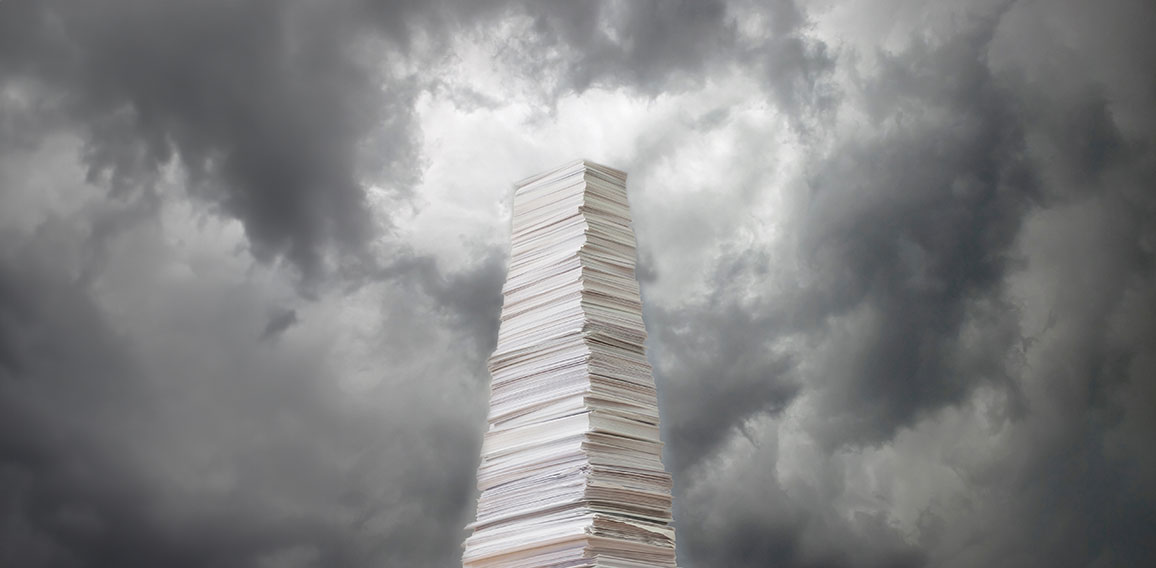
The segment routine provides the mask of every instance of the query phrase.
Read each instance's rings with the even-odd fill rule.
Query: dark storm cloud
[[[791,0],[729,4],[721,1],[666,1],[650,0],[633,2],[550,2],[529,4],[528,11],[534,18],[532,37],[515,40],[504,56],[514,62],[520,72],[545,79],[553,96],[572,91],[581,92],[593,87],[626,87],[651,95],[700,86],[707,77],[737,64],[746,67],[764,83],[776,104],[801,125],[812,112],[824,110],[833,100],[828,81],[835,60],[824,44],[805,37],[808,21],[799,6]],[[760,20],[764,26],[751,34],[745,34],[738,28],[749,20]]]
[[[809,38],[806,34],[808,23],[807,17],[797,3],[792,1],[765,2],[765,15],[771,24],[762,42],[755,45],[748,55],[753,65],[762,75],[765,85],[775,102],[796,126],[808,126],[813,115],[821,116],[831,109],[837,98],[837,92],[830,82],[830,75],[834,70],[835,56],[825,43]]]
[[[253,326],[269,317],[255,291],[197,283],[173,293],[181,299],[147,311],[154,332],[147,338],[110,327],[107,314],[91,300],[92,289],[75,277],[69,253],[59,248],[66,225],[44,227],[35,241],[7,238],[0,262],[0,502],[5,520],[0,531],[5,566],[408,566],[455,561],[476,462],[478,409],[445,403],[448,397],[480,385],[479,380],[432,383],[403,369],[384,374],[381,387],[354,406],[342,400],[338,375],[324,364],[324,345],[281,337],[275,346],[252,334]],[[411,294],[399,301],[385,300],[382,307],[401,335],[436,345],[442,342],[427,315],[446,308]],[[479,353],[461,348],[453,365],[425,362],[423,370],[444,376],[481,369]],[[382,351],[391,356],[418,359],[419,353],[396,340]],[[295,311],[286,310],[268,324],[282,329]],[[454,293],[460,273],[441,285],[443,294]],[[148,283],[141,283],[142,296],[153,296]],[[452,334],[459,345],[473,338]]]
[[[659,365],[656,371],[670,446],[665,456],[672,468],[679,473],[709,457],[730,433],[742,429],[747,419],[764,412],[778,413],[795,398],[800,386],[793,374],[795,362],[793,354],[773,350],[772,322],[760,311],[733,301],[747,282],[738,275],[750,271],[756,280],[767,276],[767,258],[753,254],[737,257],[722,264],[712,281],[712,294],[704,304],[675,309],[648,306],[645,315],[652,331],[653,357]]]
[[[378,408],[350,409],[336,403],[338,377],[323,365],[322,345],[293,343],[308,333],[309,317],[234,287],[187,288],[149,312],[155,329],[133,332],[113,328],[93,298],[93,287],[118,276],[107,266],[132,239],[150,239],[131,233],[157,213],[164,169],[175,163],[188,179],[187,193],[242,223],[251,253],[262,262],[288,258],[309,281],[330,276],[327,254],[360,254],[373,232],[363,185],[370,180],[404,195],[417,176],[412,105],[424,77],[390,77],[377,68],[371,48],[411,55],[416,28],[440,50],[458,21],[500,12],[476,2],[463,14],[400,3],[209,2],[163,3],[124,1],[109,3],[7,1],[0,4],[0,72],[4,96],[3,150],[33,152],[43,137],[62,132],[80,137],[90,192],[106,186],[110,199],[100,206],[41,226],[34,235],[11,234],[3,261],[2,382],[3,561],[22,566],[145,566],[440,565],[455,562],[472,494],[480,412],[444,402],[480,386],[481,360],[493,343],[504,255],[490,250],[470,270],[449,270],[420,255],[387,260],[379,271],[351,268],[337,274],[380,274],[408,296],[382,305],[384,373]],[[669,10],[656,4],[630,18],[624,39],[637,34],[631,71],[614,79],[630,86],[687,70],[702,73],[701,62],[684,65],[667,52],[692,53],[695,37],[681,32],[672,44],[667,32],[714,28],[727,35],[718,4],[706,11],[678,7],[653,28],[647,17]],[[533,13],[554,23],[570,20],[561,3]],[[157,281],[128,282],[143,299],[160,292]],[[565,36],[578,60],[594,48],[576,36]],[[464,377],[457,382],[430,381],[426,373]],[[447,348],[457,357],[435,365],[441,358]]]
[[[682,79],[696,80],[703,67],[720,53],[732,49],[736,40],[733,23],[726,20],[726,3],[712,0],[704,2],[556,2],[531,5],[530,12],[536,16],[533,29],[536,33],[520,55],[526,58],[526,65],[535,60],[557,72],[561,88],[581,91],[599,84],[637,86],[649,92],[659,92],[673,73],[683,72]],[[540,56],[552,48],[562,50],[556,61]]]
[[[880,76],[862,88],[884,133],[875,138],[834,148],[831,158],[818,166],[796,217],[799,252],[812,282],[795,302],[799,321],[820,326],[830,318],[862,313],[864,320],[854,335],[834,339],[833,351],[846,359],[818,367],[815,381],[828,390],[819,410],[824,416],[821,437],[833,444],[882,442],[927,410],[962,401],[979,382],[1005,382],[1003,367],[1019,331],[1002,285],[1012,264],[1011,249],[1025,215],[1036,198],[1036,175],[1025,154],[1023,119],[1011,94],[1002,89],[987,68],[985,54],[995,22],[936,47],[917,44],[899,56],[882,55]],[[964,328],[974,324],[984,338],[973,345]]]
[[[1055,409],[1029,407],[1012,449],[1023,458],[999,464],[975,479],[979,488],[1013,492],[1016,498],[1002,502],[989,518],[994,523],[1030,526],[1030,539],[1044,545],[1041,552],[1024,552],[1021,545],[994,531],[976,555],[979,560],[1017,553],[1027,566],[1140,565],[1155,557],[1156,528],[1148,521],[1156,509],[1151,449],[1140,442],[1151,423],[1151,414],[1130,401],[1136,398],[1152,400],[1156,332],[1151,315],[1156,299],[1156,197],[1156,157],[1151,134],[1142,138],[1128,136],[1096,89],[1084,89],[1069,98],[1054,96],[1045,108],[1034,109],[1033,118],[1043,131],[1067,134],[1042,141],[1034,154],[1049,165],[1048,206],[1024,231],[1023,242],[1049,262],[1037,277],[1049,279],[1054,291],[1046,297],[1050,316],[1033,338],[1034,366],[1025,368],[1023,375],[1048,385],[1044,402]]]
[[[294,325],[298,323],[297,314],[295,310],[282,308],[274,312],[269,318],[264,330],[261,335],[262,339],[268,339],[276,337]]]
[[[832,86],[842,52],[810,37],[810,15],[793,2],[437,2],[0,2],[0,151],[19,159],[55,132],[80,137],[93,191],[112,190],[78,212],[56,203],[32,232],[4,231],[0,248],[0,564],[19,566],[449,566],[459,562],[462,528],[470,518],[485,399],[484,359],[494,344],[506,258],[501,249],[479,245],[468,265],[451,268],[398,242],[393,257],[329,268],[332,256],[365,257],[375,230],[364,187],[374,181],[404,201],[421,172],[414,104],[458,32],[487,34],[502,17],[524,32],[505,39],[502,71],[540,82],[542,100],[601,87],[652,96],[692,89],[727,69],[751,78],[802,138],[806,176],[784,179],[784,241],[720,249],[703,298],[645,306],[677,499],[681,564],[698,568],[764,566],[1142,565],[1153,556],[1156,464],[1151,451],[1156,242],[1152,117],[1124,103],[1152,98],[1151,41],[1108,62],[1098,47],[1116,36],[1143,38],[1142,10],[1112,4],[1096,15],[1123,14],[1117,27],[1079,29],[1075,49],[1036,75],[992,63],[1001,25],[1022,8],[1004,40],[1047,44],[1038,5],[1005,7],[1002,15],[910,39]],[[195,262],[175,262],[158,215],[172,187],[159,181],[173,164],[191,179],[186,193],[241,224],[258,265],[287,259],[318,286],[311,297],[286,299],[243,278],[219,280]],[[928,503],[914,532],[903,530],[885,506],[854,494],[856,471],[878,482],[936,486],[933,469],[950,469],[962,497]],[[997,400],[983,409],[991,427],[961,451],[951,435],[903,442],[902,437],[954,410],[965,412],[984,388]],[[372,319],[366,352],[331,353],[334,334]],[[645,287],[663,284],[661,245],[645,244],[638,273]],[[873,450],[901,453],[901,441],[924,459],[866,473]],[[695,126],[704,135],[742,119],[717,107]],[[761,171],[777,164],[750,148],[735,170]],[[412,77],[378,67],[384,54],[418,68]],[[342,393],[349,375],[380,386],[351,397]],[[666,160],[676,141],[664,141],[638,168]],[[357,293],[372,297],[370,309],[341,310]],[[1060,22],[1081,21],[1068,5],[1048,14]],[[1122,74],[1139,87],[1114,91],[1110,81]],[[5,187],[0,209],[21,201]],[[801,412],[796,431],[775,429]],[[502,102],[478,96],[474,109]]]
[[[500,309],[502,301],[501,288],[506,276],[508,255],[499,248],[488,248],[482,250],[474,265],[463,270],[448,272],[430,257],[408,254],[399,256],[393,264],[380,273],[385,276],[400,275],[399,285],[414,293],[428,296],[434,303],[437,316],[445,317],[454,328],[462,331],[463,337],[470,339],[479,356],[487,356],[496,344]]]
[[[837,495],[827,487],[784,486],[768,473],[780,458],[776,441],[772,438],[757,445],[751,453],[744,455],[743,468],[730,468],[720,463],[713,464],[710,478],[686,475],[693,484],[682,496],[680,527],[694,527],[683,531],[681,544],[697,566],[731,566],[740,568],[776,565],[821,568],[852,566],[905,568],[926,565],[926,553],[908,543],[879,515],[859,512],[847,520],[833,505]],[[833,477],[827,472],[815,471],[815,477]]]
[[[375,230],[367,213],[363,185],[372,180],[405,195],[417,179],[413,101],[425,77],[390,77],[367,55],[375,50],[410,55],[415,27],[439,49],[458,28],[484,25],[492,16],[527,11],[537,20],[519,64],[541,61],[558,73],[559,88],[582,91],[594,84],[621,85],[656,93],[671,80],[699,82],[712,63],[734,55],[737,39],[733,17],[721,2],[563,2],[507,6],[494,2],[418,5],[402,2],[339,2],[333,5],[304,2],[145,2],[125,0],[97,5],[85,2],[14,0],[0,4],[0,81],[32,101],[9,102],[4,140],[34,143],[29,133],[68,121],[81,128],[90,178],[107,180],[114,192],[125,195],[148,189],[163,166],[177,160],[191,178],[189,190],[243,223],[254,256],[266,261],[285,256],[309,278],[324,273],[327,252],[356,254]],[[799,39],[802,16],[792,2],[773,2],[767,11],[775,33],[746,56],[760,58],[778,100],[796,111],[829,61]],[[548,47],[562,48],[558,61],[541,58]]]
[[[1006,383],[1003,366],[1019,333],[1002,285],[1011,263],[1011,244],[1037,193],[1033,170],[1024,157],[1023,120],[1012,96],[997,85],[984,60],[994,21],[938,46],[919,44],[900,54],[882,54],[881,72],[861,87],[881,133],[865,140],[848,141],[814,164],[808,188],[799,192],[788,230],[794,248],[787,257],[801,267],[786,287],[765,254],[750,251],[719,261],[707,303],[655,315],[663,349],[671,349],[669,404],[673,406],[671,432],[678,463],[690,463],[708,454],[727,432],[757,413],[778,411],[794,397],[800,379],[823,391],[819,437],[831,445],[881,443],[928,411],[963,400],[978,383]],[[775,350],[775,340],[794,335],[835,343],[831,354],[800,378],[796,365],[810,354],[797,348]],[[772,286],[759,302],[735,303],[747,286]],[[963,326],[976,324],[991,337],[977,345],[964,341]],[[830,323],[858,312],[869,316],[864,323]],[[852,333],[838,333],[841,325],[863,326]]]
[[[854,86],[873,126],[871,133],[839,143],[808,168],[814,172],[798,190],[788,232],[791,262],[775,268],[751,251],[722,260],[709,301],[668,312],[650,309],[661,331],[657,353],[672,345],[665,379],[671,449],[684,483],[678,510],[687,557],[704,566],[829,566],[974,565],[1005,562],[1026,566],[1131,565],[1153,556],[1150,517],[1156,503],[1150,488],[1151,460],[1134,440],[1151,416],[1119,401],[1151,391],[1152,329],[1135,318],[1156,300],[1152,240],[1156,207],[1150,189],[1155,184],[1151,133],[1128,140],[1099,88],[1081,88],[1069,96],[992,71],[988,56],[998,18],[972,24],[951,38],[917,39],[903,51],[878,55],[878,72]],[[806,424],[815,440],[838,456],[840,447],[880,448],[941,409],[960,405],[984,385],[1004,394],[988,418],[1011,432],[1001,460],[985,467],[962,468],[969,502],[927,514],[913,549],[885,518],[857,515],[848,521],[827,508],[845,489],[825,490],[855,460],[817,464],[815,486],[781,486],[772,472],[780,458],[772,448],[756,447],[756,461],[723,461],[715,457],[728,431],[771,443],[745,431],[752,417],[778,414],[797,392],[771,390],[795,383],[809,392],[814,415]],[[1038,272],[1039,285],[1058,287],[1047,321],[1024,328],[1025,299],[1010,292],[1011,281]],[[1024,240],[1033,248],[1053,241],[1068,250],[1025,264]],[[763,301],[738,301],[742,295],[726,291],[728,278],[738,290],[765,279]],[[720,357],[714,340],[738,350]],[[772,349],[778,336],[792,339],[785,349]],[[798,286],[782,286],[782,274],[792,275]]]
[[[65,1],[27,2],[20,0],[1,4],[0,56],[5,84],[25,87],[31,96],[52,101],[48,109],[33,109],[65,116],[79,127],[86,140],[84,155],[93,179],[108,179],[114,192],[128,193],[146,188],[165,164],[178,160],[192,180],[189,190],[242,221],[254,254],[265,261],[284,255],[311,276],[323,269],[323,254],[332,244],[356,250],[372,232],[361,185],[366,172],[358,148],[379,124],[387,124],[386,142],[373,147],[372,164],[391,189],[406,191],[417,175],[413,168],[411,99],[415,92],[404,83],[388,83],[357,50],[372,29],[347,2],[332,7],[296,2],[139,2],[132,0],[98,4]]]

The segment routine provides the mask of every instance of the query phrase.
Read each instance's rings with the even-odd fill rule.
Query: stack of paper
[[[489,364],[492,380],[489,428],[484,439],[477,483],[481,492],[472,534],[464,543],[463,565],[468,568],[533,568],[556,567],[642,568],[675,566],[671,503],[671,479],[662,466],[655,386],[644,351],[645,332],[635,268],[635,252],[623,172],[583,160],[519,182],[515,187],[511,256],[497,345]]]

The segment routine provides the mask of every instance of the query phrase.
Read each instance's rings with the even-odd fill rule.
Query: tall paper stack
[[[464,543],[463,565],[467,568],[627,568],[676,567],[671,510],[671,478],[663,469],[655,384],[644,351],[645,334],[638,283],[635,278],[635,252],[623,172],[586,161],[576,161],[515,184],[511,256],[497,347],[488,364],[492,377],[489,429],[484,439],[478,477],[480,496],[472,534]]]

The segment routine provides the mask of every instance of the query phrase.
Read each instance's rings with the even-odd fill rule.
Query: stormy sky
[[[453,567],[474,512],[474,481],[488,397],[487,358],[495,343],[508,244],[510,184],[526,176],[581,156],[628,171],[651,360],[659,384],[667,466],[674,475],[680,564],[686,568],[809,567],[1104,567],[1149,565],[1156,557],[1156,46],[1156,5],[1139,0],[910,1],[791,0],[562,2],[307,0],[0,0],[0,566],[19,568]]]

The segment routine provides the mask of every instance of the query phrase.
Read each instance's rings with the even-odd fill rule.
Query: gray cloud
[[[283,308],[275,311],[270,317],[262,334],[262,339],[268,339],[276,337],[294,325],[298,323],[297,315],[295,310]]]
[[[962,401],[978,383],[1008,384],[1005,367],[1019,330],[1002,286],[1013,264],[1010,250],[1023,218],[1038,195],[1034,171],[1024,156],[1023,125],[1010,94],[1002,93],[983,62],[994,22],[938,46],[917,45],[902,54],[882,54],[881,72],[860,88],[884,134],[835,147],[813,165],[806,190],[797,192],[786,258],[797,258],[798,273],[770,265],[769,255],[750,251],[719,261],[709,300],[700,306],[655,315],[663,348],[672,350],[672,389],[695,388],[683,398],[692,408],[672,412],[677,420],[691,419],[685,434],[719,441],[728,427],[739,425],[753,414],[780,409],[793,398],[800,379],[823,393],[817,435],[830,445],[882,443],[930,410]],[[683,425],[672,426],[677,451],[689,450],[693,461],[715,445],[681,440]],[[815,338],[819,348],[775,350],[775,340],[797,334]],[[744,285],[773,286],[759,304],[735,303]],[[988,340],[970,344],[961,332],[968,325],[980,326]],[[906,113],[951,117],[945,121],[902,119]],[[837,332],[843,326],[863,326],[848,333]],[[694,379],[714,374],[709,382]]]
[[[882,516],[862,512],[844,519],[833,505],[838,496],[836,479],[824,479],[815,487],[782,485],[767,474],[781,457],[774,438],[753,446],[752,452],[744,454],[744,463],[730,466],[717,462],[712,464],[710,475],[720,477],[714,481],[692,478],[697,482],[685,494],[680,510],[684,513],[679,526],[693,525],[695,529],[684,533],[683,546],[690,550],[697,566],[765,566],[770,559],[788,566],[819,567],[856,566],[905,567],[926,565],[924,552],[904,541]],[[815,475],[825,477],[836,472],[815,471]]]
[[[792,318],[808,326],[846,317],[844,325],[862,327],[842,336],[832,334],[831,360],[817,367],[815,381],[828,391],[819,410],[825,415],[820,437],[834,443],[877,443],[891,438],[897,429],[920,417],[922,411],[962,401],[979,382],[1006,382],[1004,366],[1019,332],[1011,305],[1001,287],[1013,265],[1011,246],[1038,192],[1035,170],[1026,158],[1022,119],[1010,94],[1004,92],[987,69],[984,56],[995,22],[936,47],[917,45],[901,55],[883,55],[880,75],[864,87],[867,103],[886,132],[875,138],[834,148],[831,159],[816,165],[810,191],[794,219],[799,250],[811,283],[792,303]],[[962,332],[966,326],[977,326],[985,339],[974,340]]]
[[[733,23],[726,21],[727,7],[722,1],[704,2],[602,2],[584,3],[558,2],[536,5],[530,9],[535,18],[533,29],[536,33],[520,53],[527,63],[537,60],[550,65],[558,73],[559,88],[581,91],[596,85],[633,85],[649,92],[659,92],[669,80],[697,80],[703,68],[721,52],[728,52],[736,42]],[[563,51],[555,62],[537,55],[559,47]]]
[[[657,374],[664,408],[668,409],[665,424],[671,445],[665,457],[676,472],[710,458],[729,434],[742,430],[747,420],[761,413],[782,411],[794,398],[800,389],[795,369],[797,363],[794,354],[774,349],[774,324],[765,314],[732,300],[741,285],[738,273],[753,270],[756,279],[767,274],[767,259],[745,254],[722,266],[712,282],[714,293],[705,304],[676,309],[647,307],[646,315],[653,334],[654,357],[659,363]]]
[[[735,24],[721,2],[555,3],[503,8],[491,2],[420,6],[404,2],[344,2],[328,7],[308,2],[264,3],[199,2],[194,5],[126,1],[100,7],[65,1],[3,3],[2,83],[41,103],[12,102],[4,139],[34,144],[33,125],[78,124],[86,139],[84,154],[91,180],[103,179],[122,196],[150,189],[161,169],[176,160],[190,176],[189,191],[243,222],[253,255],[264,261],[286,256],[310,279],[327,270],[327,253],[358,255],[375,230],[366,210],[363,184],[372,180],[405,195],[417,180],[413,104],[423,78],[383,74],[366,54],[371,47],[413,56],[413,30],[421,30],[440,50],[454,32],[524,8],[535,19],[534,32],[517,56],[521,66],[544,60],[558,76],[559,90],[584,90],[595,84],[630,86],[654,94],[672,81],[698,82],[710,65],[736,51]],[[753,50],[781,103],[796,112],[830,61],[821,50],[805,44],[797,32],[804,21],[793,2],[775,2],[767,10],[776,33]],[[560,59],[551,63],[540,56],[549,48],[561,48]]]
[[[419,147],[418,103],[452,81],[435,73],[462,35],[502,44],[493,71],[532,85],[528,106],[598,89],[656,101],[737,73],[760,89],[749,96],[787,124],[783,154],[773,152],[741,108],[713,105],[687,112],[683,138],[647,131],[628,161],[633,188],[655,203],[680,197],[661,172],[677,167],[691,141],[741,126],[738,149],[717,154],[738,185],[664,211],[635,211],[652,235],[674,235],[708,255],[702,293],[673,301],[652,293],[699,269],[668,244],[642,242],[640,272],[676,496],[681,564],[698,568],[758,566],[1142,566],[1153,556],[1156,464],[1151,448],[1156,291],[1156,176],[1153,47],[1141,23],[1152,9],[1121,0],[1096,9],[1013,2],[984,17],[958,16],[949,26],[875,29],[870,53],[818,39],[812,24],[843,5],[784,2],[491,2],[87,3],[0,1],[0,167],[0,298],[0,564],[26,566],[454,566],[469,518],[486,393],[483,361],[495,343],[504,249],[467,234],[456,266],[406,241],[383,207],[409,206],[426,160]],[[755,222],[759,203],[782,207],[775,241],[729,239]],[[508,102],[457,83],[463,108],[479,112]],[[60,149],[79,151],[80,171],[53,170],[73,156],[38,161]],[[393,206],[370,202],[368,184],[383,186]],[[781,169],[789,151],[800,154],[798,172]],[[736,202],[706,207],[719,194]]]
[[[481,353],[461,348],[455,361],[428,360],[419,371],[397,367],[373,380],[379,385],[357,398],[341,391],[341,373],[331,365],[329,338],[315,326],[271,345],[251,330],[268,317],[259,290],[194,281],[159,295],[160,306],[138,307],[141,329],[111,328],[106,311],[92,301],[93,290],[69,275],[68,257],[52,245],[10,242],[0,267],[2,358],[0,381],[3,435],[0,439],[0,497],[6,521],[0,535],[5,563],[23,566],[246,566],[283,565],[296,557],[310,565],[410,565],[453,561],[470,496],[477,451],[475,428],[480,409],[445,402],[475,392],[480,380],[430,383],[431,377],[479,373]],[[437,345],[471,340],[456,332],[447,338],[424,315],[440,309],[437,303],[411,294],[404,297],[383,296],[382,311],[407,337]],[[426,357],[396,341],[384,356]],[[147,279],[137,279],[140,296],[154,296]],[[151,266],[121,266],[148,276]],[[114,249],[114,263],[135,262]]]
[[[368,39],[372,21],[358,19],[357,7],[344,4],[330,9],[306,3],[155,3],[128,1],[98,6],[82,2],[4,2],[3,58],[5,84],[26,85],[30,95],[51,101],[47,109],[33,109],[62,115],[78,125],[86,139],[84,154],[91,179],[107,179],[114,193],[127,194],[148,189],[161,168],[176,160],[190,176],[189,190],[242,221],[254,255],[265,261],[285,255],[309,277],[324,269],[324,255],[334,244],[355,252],[372,231],[361,185],[371,173],[360,160],[359,144],[385,123],[385,143],[374,146],[373,169],[383,174],[392,188],[406,192],[417,174],[413,167],[411,102],[415,92],[404,83],[389,83],[357,52],[358,42]]]
[[[520,72],[544,82],[550,97],[597,87],[613,88],[624,86],[651,96],[702,86],[705,79],[736,64],[746,67],[764,83],[773,99],[799,126],[809,123],[812,114],[826,112],[835,95],[828,81],[835,60],[824,44],[806,37],[807,18],[794,0],[730,3],[712,0],[708,1],[572,2],[532,3],[527,10],[534,19],[529,37],[514,39],[503,55]],[[756,20],[763,22],[763,28],[751,34],[740,31],[741,24]]]
[[[950,39],[917,38],[901,52],[879,52],[876,73],[854,85],[873,132],[835,145],[808,168],[814,172],[797,188],[786,251],[774,251],[781,266],[768,265],[769,256],[749,251],[718,261],[719,274],[707,303],[657,314],[660,348],[674,347],[666,373],[671,451],[683,475],[682,525],[693,527],[683,541],[691,561],[708,566],[764,566],[771,558],[793,566],[964,565],[999,563],[1032,566],[1130,565],[1153,555],[1141,517],[1153,510],[1151,497],[1135,500],[1140,470],[1150,474],[1148,453],[1125,441],[1140,432],[1121,423],[1124,413],[1148,421],[1119,406],[1122,393],[1148,389],[1140,371],[1148,366],[1153,344],[1116,302],[1150,303],[1156,295],[1151,265],[1152,198],[1134,191],[1151,183],[1150,137],[1128,143],[1098,89],[1085,89],[1065,98],[991,70],[987,56],[1000,19],[970,25]],[[888,447],[910,429],[969,403],[979,388],[1001,393],[986,418],[1009,437],[994,462],[952,464],[965,481],[967,501],[926,510],[917,533],[904,538],[891,519],[859,513],[847,520],[826,510],[852,488],[827,485],[825,477],[848,475],[857,452]],[[749,431],[758,417],[778,416],[805,392],[812,415],[804,421],[812,439],[840,459],[816,464],[814,483],[783,487],[770,472],[782,458],[763,446],[776,435]],[[1032,247],[1101,235],[1109,216],[1120,225],[1060,258],[1039,258]],[[718,453],[737,459],[725,442],[737,433],[752,440],[759,461],[721,461]],[[1060,290],[1049,304],[1022,295],[1021,279]],[[764,280],[763,301],[742,300],[726,284],[743,287]],[[1130,454],[1104,450],[1108,439],[1138,450]],[[1132,330],[1121,335],[1107,331],[1119,325]],[[1072,223],[1091,232],[1081,238]],[[1066,266],[1059,274],[1042,266]]]

